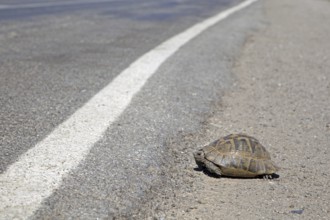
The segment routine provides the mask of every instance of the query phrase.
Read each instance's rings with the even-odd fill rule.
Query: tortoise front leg
[[[204,163],[205,163],[205,166],[207,170],[211,173],[217,174],[218,176],[222,176],[222,173],[220,167],[211,162],[206,160]]]

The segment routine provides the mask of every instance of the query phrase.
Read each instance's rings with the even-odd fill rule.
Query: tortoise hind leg
[[[279,175],[275,173],[271,174],[268,174],[262,175],[262,178],[266,180],[275,180],[279,178]]]
[[[273,179],[273,178],[272,174],[264,174],[266,175],[262,175],[262,176],[264,180],[268,180]]]

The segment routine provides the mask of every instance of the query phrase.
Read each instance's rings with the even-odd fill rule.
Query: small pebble
[[[291,210],[290,213],[295,214],[302,214],[304,210],[305,209],[299,209],[297,210]]]
[[[205,202],[200,200],[197,200],[197,203],[201,204],[205,204]]]

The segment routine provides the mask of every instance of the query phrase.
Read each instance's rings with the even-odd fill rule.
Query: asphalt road
[[[25,153],[46,137],[139,57],[166,40],[199,22],[239,3],[240,1],[219,0],[197,1],[95,1],[8,1],[0,0],[0,172],[3,173]],[[212,103],[220,101],[222,92],[229,88],[232,78],[230,69],[248,33],[255,28],[254,12],[260,9],[251,6],[212,27],[185,45],[159,68],[116,121],[110,126],[80,165],[64,178],[61,187],[43,202],[32,218],[40,219],[49,218],[130,218],[134,216],[143,216],[143,202],[150,199],[147,195],[151,192],[166,186],[166,164],[171,162],[171,154],[166,149],[166,142],[183,134],[198,132],[200,125],[212,112]]]

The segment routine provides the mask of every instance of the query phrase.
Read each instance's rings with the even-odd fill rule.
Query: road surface
[[[187,36],[174,38],[189,28],[241,3],[241,1],[211,0],[201,3],[197,1],[66,1],[32,1],[0,1],[0,122],[0,161],[2,201],[0,212],[2,218],[29,217],[37,219],[50,218],[139,218],[150,217],[158,205],[152,202],[158,191],[166,189],[171,180],[166,174],[174,153],[167,149],[168,142],[183,135],[197,132],[205,120],[212,112],[212,106],[221,99],[221,95],[230,85],[233,79],[231,68],[238,53],[248,34],[262,23],[257,19],[261,12],[257,4],[242,8],[225,19],[221,19],[202,30],[197,25],[191,32],[196,34],[187,41]],[[155,68],[145,83],[140,84],[140,74],[130,78],[121,77],[122,73],[142,72],[149,68]],[[158,54],[167,54],[161,63],[157,58]],[[193,142],[187,147],[196,148]],[[148,57],[148,51],[155,51]]]

